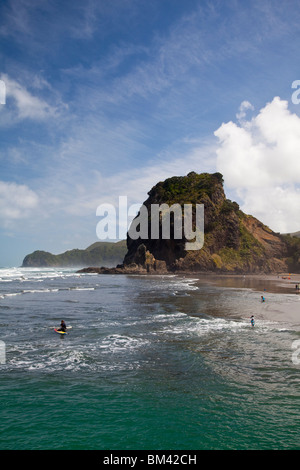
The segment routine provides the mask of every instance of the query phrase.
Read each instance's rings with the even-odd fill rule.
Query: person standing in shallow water
[[[250,319],[251,326],[254,327],[255,323],[253,314]]]

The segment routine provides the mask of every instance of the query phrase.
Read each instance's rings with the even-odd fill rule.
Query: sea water
[[[11,268],[0,270],[0,341],[5,347],[5,360],[0,366],[0,449],[90,449],[121,450],[258,449],[298,449],[300,445],[299,427],[300,383],[300,366],[292,360],[292,344],[300,338],[299,331],[292,325],[257,319],[254,329],[250,324],[250,316],[263,308],[259,301],[261,293],[253,289],[217,286],[190,276],[141,276],[80,274],[74,269],[49,269]],[[284,299],[288,302],[297,302],[299,297],[286,294],[272,293],[270,302]],[[53,332],[62,319],[72,327],[64,337]]]

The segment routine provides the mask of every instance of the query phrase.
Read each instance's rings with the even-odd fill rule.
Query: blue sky
[[[238,201],[242,209],[253,214],[276,231],[287,232],[300,230],[299,206],[300,202],[300,105],[292,102],[292,83],[299,78],[300,6],[298,1],[258,0],[185,0],[85,0],[2,0],[0,4],[0,77],[6,88],[6,102],[0,106],[0,266],[20,265],[25,255],[37,249],[59,253],[71,248],[83,248],[96,241],[97,206],[106,202],[117,205],[119,196],[128,196],[128,204],[141,204],[154,184],[170,176],[186,174],[190,171],[223,172],[227,197]]]

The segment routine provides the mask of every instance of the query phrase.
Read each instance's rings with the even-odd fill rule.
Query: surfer
[[[60,331],[66,332],[67,328],[66,324],[65,323],[63,319],[61,322],[61,325],[59,329],[57,330]]]
[[[261,302],[265,302],[265,300],[264,296],[261,296]]]
[[[252,314],[250,321],[250,322],[252,326],[253,328],[255,324],[254,317]]]

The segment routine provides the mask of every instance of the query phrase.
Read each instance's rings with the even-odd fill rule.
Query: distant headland
[[[114,266],[117,264],[122,262],[127,251],[126,244],[126,239],[115,243],[109,242],[97,242],[82,250],[80,249],[73,249],[57,255],[44,251],[35,251],[24,258],[22,267],[81,267],[89,265],[98,266]]]

